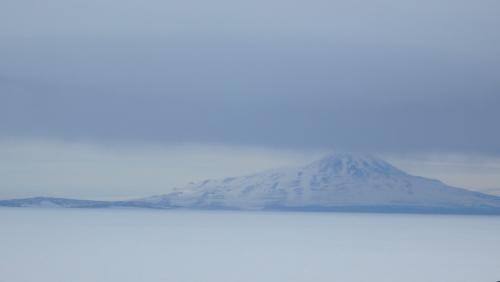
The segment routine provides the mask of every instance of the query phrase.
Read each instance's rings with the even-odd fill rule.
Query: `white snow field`
[[[463,282],[500,281],[500,216],[336,213],[202,211],[129,209],[96,209],[8,208],[0,208],[0,282],[98,282],[159,281],[179,282],[224,281],[233,282],[320,281],[423,282]]]

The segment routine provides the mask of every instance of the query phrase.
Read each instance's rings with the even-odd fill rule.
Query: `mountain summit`
[[[360,178],[369,177],[377,175],[393,175],[404,174],[404,172],[391,165],[383,160],[370,155],[348,154],[343,153],[339,154],[331,154],[305,167],[310,167],[313,169],[318,169],[318,172],[322,174],[330,174],[337,177],[348,176],[356,178]]]
[[[245,176],[203,181],[189,184],[164,195],[155,196],[131,201],[105,202],[82,201],[65,199],[38,198],[0,201],[0,205],[13,206],[36,206],[39,201],[34,199],[43,199],[44,206],[81,207],[96,207],[119,206],[155,208],[230,209],[273,210],[342,211],[407,212],[489,213],[500,213],[500,197],[449,186],[439,181],[411,175],[378,158],[368,155],[342,153],[329,155],[319,160],[301,167],[272,170]]]

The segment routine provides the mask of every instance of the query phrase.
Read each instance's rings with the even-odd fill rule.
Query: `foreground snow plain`
[[[398,281],[440,281],[498,281],[500,277],[500,216],[389,214],[266,212],[202,211],[127,209],[102,209],[0,208],[0,281],[25,282],[91,281],[96,282],[163,281],[274,281],[379,281],[383,282]]]

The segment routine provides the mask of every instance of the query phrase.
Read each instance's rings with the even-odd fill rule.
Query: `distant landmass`
[[[98,201],[43,197],[8,200],[0,200],[0,206],[17,207],[105,208],[114,207],[129,207],[167,209],[183,208],[188,209],[263,210],[296,211],[332,211],[357,212],[444,213],[500,214],[500,197],[449,186],[439,181],[409,174],[376,157],[365,155],[341,153],[329,155],[319,160],[301,167],[271,170],[251,175],[192,183],[166,194],[128,201]]]

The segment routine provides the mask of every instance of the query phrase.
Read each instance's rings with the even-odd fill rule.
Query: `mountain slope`
[[[302,167],[273,170],[246,176],[204,181],[190,184],[167,194],[129,201],[104,202],[100,201],[88,201],[54,198],[38,198],[0,201],[0,206],[45,206],[68,207],[135,207],[158,208],[231,209],[250,209],[293,210],[405,212],[492,213],[500,213],[500,197],[470,191],[449,186],[438,181],[408,174],[380,159],[370,156],[350,154],[334,154]]]
[[[447,210],[451,211],[468,210],[486,211],[500,209],[500,198],[463,189],[448,186],[438,181],[410,175],[377,158],[370,156],[347,154],[333,154],[303,167],[270,171],[247,176],[205,181],[191,184],[169,194],[147,198],[140,201],[160,207],[165,206],[196,208],[261,209],[356,210],[367,210],[422,211]]]

